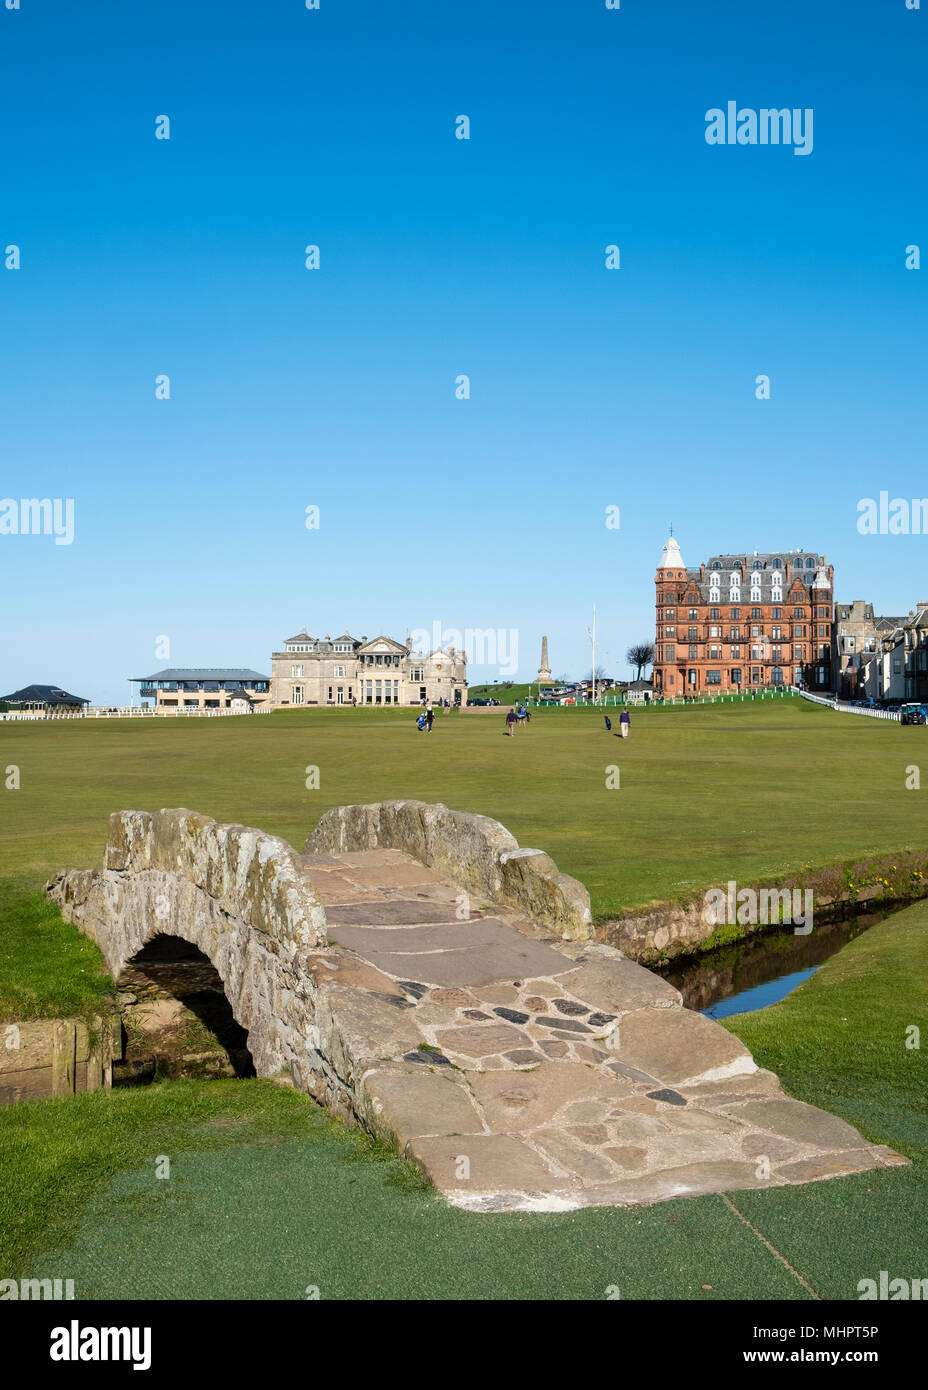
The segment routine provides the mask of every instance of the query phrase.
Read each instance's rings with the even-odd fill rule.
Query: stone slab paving
[[[676,989],[608,946],[562,940],[519,912],[473,897],[401,851],[377,849],[337,855],[303,855],[304,870],[326,910],[330,945],[314,959],[313,974],[330,985],[316,1043],[338,1066],[365,1123],[418,1163],[453,1204],[473,1211],[567,1210],[590,1205],[636,1205],[689,1195],[814,1181],[907,1161],[884,1146],[872,1145],[840,1118],[784,1096],[775,1074],[759,1069],[740,1041],[716,1023],[684,1008]]]

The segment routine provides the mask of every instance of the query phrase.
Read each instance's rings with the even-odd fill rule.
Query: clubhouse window
[[[303,686],[294,686],[292,690],[292,704],[297,705],[303,705]]]
[[[772,617],[775,619],[780,619],[782,615],[780,607],[775,607],[772,611]]]
[[[713,670],[711,669],[706,671],[706,685],[721,685],[721,672],[718,670]]]
[[[758,619],[762,617],[760,609],[755,607],[756,608],[752,608],[751,615],[752,619]]]
[[[756,666],[752,668],[752,684],[757,685],[760,683],[760,668]]]
[[[698,619],[698,610],[695,608],[689,608],[689,619],[694,620]]]
[[[710,611],[710,619],[717,620],[719,619],[719,608],[712,608]]]
[[[731,620],[738,620],[740,617],[740,612],[739,608],[732,608],[730,614]]]
[[[730,683],[733,685],[740,685],[742,682],[742,673],[740,668],[733,668],[730,673]]]
[[[675,660],[675,646],[671,644],[666,647],[666,660],[671,661]],[[672,684],[673,680],[672,674],[670,678]]]

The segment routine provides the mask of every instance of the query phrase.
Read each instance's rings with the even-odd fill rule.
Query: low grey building
[[[237,668],[169,668],[148,676],[129,678],[134,683],[139,682],[139,694],[143,704],[153,703],[156,708],[217,709],[245,708],[243,700],[251,707],[268,703],[270,689],[270,677],[249,669]]]

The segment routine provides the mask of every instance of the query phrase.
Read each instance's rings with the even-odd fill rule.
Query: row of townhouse
[[[845,699],[871,699],[876,702],[928,700],[928,602],[922,600],[906,616],[881,616],[874,613],[873,605],[862,600],[854,600],[851,604],[835,606],[835,626],[836,694]]]

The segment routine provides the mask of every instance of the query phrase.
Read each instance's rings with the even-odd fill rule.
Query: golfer
[[[623,738],[627,738],[629,734],[630,716],[627,709],[624,708],[620,716],[620,723],[621,735]]]

